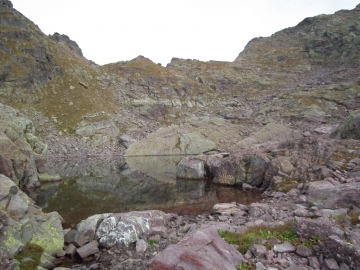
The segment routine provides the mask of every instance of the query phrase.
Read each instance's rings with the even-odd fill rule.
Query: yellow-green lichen
[[[38,231],[33,237],[30,243],[35,244],[43,248],[45,252],[49,253],[50,254],[54,254],[63,248],[64,240],[63,234],[58,232],[50,220],[49,220],[40,226]]]

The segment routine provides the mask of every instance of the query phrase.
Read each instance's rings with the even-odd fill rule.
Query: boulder
[[[284,242],[284,243],[276,245],[274,245],[274,251],[277,252],[281,253],[288,252],[295,252],[296,248],[289,242]]]
[[[333,221],[327,218],[323,217],[316,219],[304,218],[300,218],[296,217],[294,221],[294,226],[298,235],[303,238],[310,238],[314,236],[323,239],[325,239],[332,235],[335,235],[341,237],[344,235],[344,231]]]
[[[201,157],[186,157],[181,160],[177,166],[176,171],[176,178],[193,179],[202,179],[206,178],[205,162],[204,161]]]
[[[186,134],[182,134],[179,139],[179,145],[181,154],[190,155],[199,154],[207,152],[216,150],[217,148],[216,144],[213,142],[196,133],[188,133]]]
[[[192,234],[175,245],[170,245],[158,255],[153,258],[148,262],[149,268],[154,270],[167,269],[175,269],[175,267],[181,269],[227,269],[232,269],[236,270],[238,265],[246,261],[241,254],[234,247],[223,240],[219,235],[216,229],[212,228],[197,231]]]
[[[77,231],[82,231],[91,230],[95,232],[98,226],[103,220],[111,215],[110,213],[107,213],[103,214],[99,214],[88,217],[86,220],[82,220],[77,226]]]
[[[64,239],[65,244],[68,244],[66,245],[72,244],[76,246],[76,247],[80,247],[89,242],[89,237],[86,236],[84,231],[70,230],[65,234]]]
[[[127,150],[126,153],[127,156],[134,156],[138,155],[142,156],[151,155],[180,155],[191,154],[193,155],[200,154],[216,150],[217,148],[216,144],[203,136],[197,133],[193,132],[182,134],[178,130],[174,131],[166,129],[159,129],[159,130],[150,135],[146,138],[142,140],[136,142],[130,145]]]
[[[20,220],[25,214],[28,210],[29,206],[18,194],[16,194],[12,196],[11,197],[7,210],[12,217],[18,220]]]
[[[359,140],[360,138],[360,110],[358,110],[353,112],[345,119],[344,123],[340,126],[332,133],[332,137],[344,139],[354,139]]]
[[[76,250],[80,257],[83,259],[98,252],[99,251],[98,246],[99,245],[97,241],[95,240],[93,240],[93,241],[81,247]]]
[[[53,212],[44,214],[44,218],[38,221],[37,226],[37,231],[34,232],[33,237],[30,242],[31,243],[36,244],[42,247],[45,251],[51,255],[55,255],[59,250],[62,250],[64,243],[64,237],[62,225],[62,219],[57,212]]]
[[[232,215],[241,216],[245,215],[245,212],[240,209],[235,203],[221,203],[219,204],[215,204],[212,209],[211,212],[213,214]]]
[[[349,208],[360,205],[360,198],[358,195],[360,191],[360,182],[346,183],[335,186],[328,181],[324,180],[324,181],[311,182],[309,186],[307,201],[320,208],[334,209],[345,208]]]
[[[131,243],[136,242],[139,238],[139,236],[148,231],[152,227],[157,227],[162,226],[168,222],[170,215],[169,215],[157,210],[151,210],[149,211],[137,211],[125,213],[115,214],[111,215],[103,220],[98,227],[96,231],[96,238],[99,242],[101,246],[107,247],[107,248],[116,246],[121,247],[125,246],[126,248]]]
[[[360,242],[354,241],[354,237],[348,233],[346,239],[337,235],[331,235],[322,241],[319,245],[320,249],[326,257],[331,258],[337,258],[341,259],[341,262],[345,262],[351,269],[356,269],[360,264]]]

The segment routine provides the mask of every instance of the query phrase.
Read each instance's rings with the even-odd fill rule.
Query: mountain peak
[[[0,10],[8,10],[13,8],[13,5],[11,1],[5,0],[0,0]]]

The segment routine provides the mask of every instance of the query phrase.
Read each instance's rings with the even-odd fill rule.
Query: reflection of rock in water
[[[36,199],[44,208],[46,212],[57,211],[67,220],[67,227],[71,223],[77,223],[91,215],[110,212],[115,213],[139,210],[147,210],[154,209],[181,214],[188,214],[195,215],[210,211],[213,205],[220,202],[240,201],[247,196],[234,187],[218,187],[211,185],[205,181],[180,180],[175,178],[176,165],[181,157],[145,157],[127,158],[127,164],[122,158],[117,161],[93,159],[78,160],[71,164],[69,160],[58,164],[59,172],[62,176],[66,175],[73,176],[62,182],[57,189],[53,187],[40,192]],[[139,168],[145,168],[141,170],[132,167],[128,164],[134,164]]]
[[[123,157],[118,156],[116,157],[88,158],[64,159],[54,159],[50,160],[52,166],[61,177],[66,178],[71,178],[80,177],[85,175],[100,176],[104,176],[109,175],[111,171],[114,171],[121,167],[126,163]]]
[[[50,186],[47,190],[41,190],[37,196],[36,197],[36,204],[43,208],[47,207],[47,203],[50,198],[53,197],[57,190],[58,186],[59,185],[54,185]]]
[[[126,163],[132,168],[138,170],[160,181],[173,182],[176,178],[176,167],[179,162],[184,156],[153,156],[149,157],[139,156],[134,157],[126,157]]]
[[[200,198],[205,196],[205,186],[206,182],[202,180],[189,180],[177,179],[176,182],[176,186],[177,188],[182,194],[185,198],[193,199]]]

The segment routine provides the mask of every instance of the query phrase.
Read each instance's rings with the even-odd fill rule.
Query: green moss
[[[238,266],[237,269],[238,270],[256,270],[256,266],[254,262],[246,262],[248,263],[243,263]]]
[[[150,239],[149,241],[148,239],[148,243],[151,245],[154,244],[158,244],[158,241]]]
[[[16,256],[15,259],[20,262],[20,270],[31,270],[36,269],[40,262],[40,259],[44,251],[44,249],[36,244],[31,244],[31,243],[27,245],[25,249]]]
[[[234,244],[239,246],[238,250],[244,255],[251,246],[256,243],[263,243],[263,239],[265,241],[265,245],[270,248],[272,247],[271,243],[266,240],[275,239],[273,238],[279,239],[283,241],[287,241],[294,244],[298,244],[301,243],[297,235],[294,227],[290,224],[285,224],[285,225],[272,228],[265,226],[259,226],[251,227],[246,233],[242,234],[237,234],[232,232],[219,230],[219,234],[227,243]]]
[[[287,177],[285,178],[282,179],[284,180],[277,182],[275,182],[273,186],[273,190],[276,191],[283,192],[287,192],[291,190],[292,189],[297,188],[297,187],[299,184],[304,182],[304,179]]]

